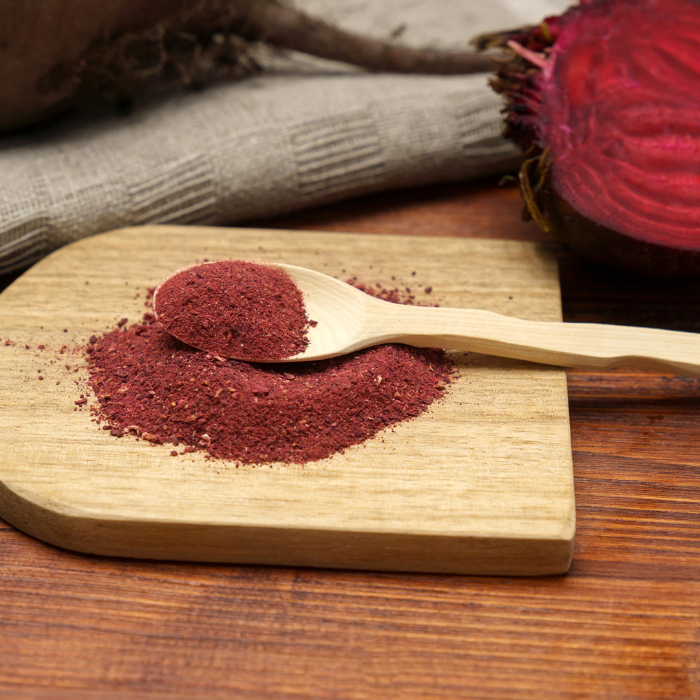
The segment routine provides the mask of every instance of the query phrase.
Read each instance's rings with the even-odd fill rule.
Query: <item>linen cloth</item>
[[[262,75],[192,93],[142,101],[130,116],[81,117],[25,136],[0,139],[0,274],[26,267],[59,247],[83,237],[116,228],[147,223],[230,224],[255,217],[263,217],[378,190],[476,178],[514,170],[521,155],[501,137],[502,101],[487,85],[487,75],[457,76],[419,76],[367,73],[334,63],[293,54],[282,56],[260,48],[257,58],[268,68]],[[400,27],[403,44],[461,48],[476,34],[540,21],[544,16],[562,11],[570,0],[297,0],[297,6],[345,28],[386,39]]]

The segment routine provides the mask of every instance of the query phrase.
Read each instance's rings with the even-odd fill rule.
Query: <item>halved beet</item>
[[[493,87],[507,96],[507,132],[536,157],[522,166],[521,183],[528,208],[538,224],[575,250],[600,262],[619,265],[640,273],[685,277],[700,272],[700,3],[696,0],[591,0],[571,9],[561,16],[546,19],[540,26],[487,38],[481,45],[507,45],[517,54],[513,60],[502,68]]]

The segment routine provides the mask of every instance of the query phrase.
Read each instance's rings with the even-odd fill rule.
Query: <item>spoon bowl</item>
[[[598,369],[626,366],[700,377],[700,335],[692,333],[612,325],[530,321],[506,316],[483,310],[412,306],[397,304],[374,298],[350,285],[317,271],[286,264],[273,264],[288,275],[302,294],[307,317],[314,322],[308,330],[308,344],[303,352],[276,362],[294,362],[326,359],[385,343],[401,343],[417,347],[434,347],[460,351],[468,351],[558,366]],[[259,357],[237,356],[233,359],[259,362],[270,361]]]
[[[374,298],[347,283],[310,269],[280,263],[281,268],[285,271],[302,293],[307,317],[315,322],[307,331],[308,344],[304,352],[284,360],[288,362],[318,360],[350,353],[368,346],[366,342],[367,334],[366,323],[372,312]]]

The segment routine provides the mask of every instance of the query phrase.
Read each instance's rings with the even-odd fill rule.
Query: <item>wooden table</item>
[[[79,555],[44,545],[0,522],[0,698],[247,698],[348,700],[402,698],[530,699],[535,698],[688,699],[700,696],[700,380],[618,369],[604,374],[572,370],[568,375],[578,519],[577,542],[571,573],[564,576],[528,579],[419,575],[133,561]],[[442,236],[475,236],[544,241],[534,224],[521,222],[518,191],[486,186],[445,186],[377,196],[254,224],[269,227]],[[643,280],[588,264],[561,250],[560,257],[565,320],[603,322],[700,331],[700,285]]]

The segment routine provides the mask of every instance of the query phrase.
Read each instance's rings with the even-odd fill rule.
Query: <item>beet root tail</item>
[[[245,39],[263,42],[273,46],[296,51],[365,68],[374,72],[384,72],[426,74],[463,74],[496,70],[498,65],[492,55],[471,51],[454,51],[425,48],[416,49],[377,40],[347,32],[278,2],[261,2],[257,0],[249,0],[245,3],[236,2],[237,6],[248,5],[241,23],[237,30]]]

